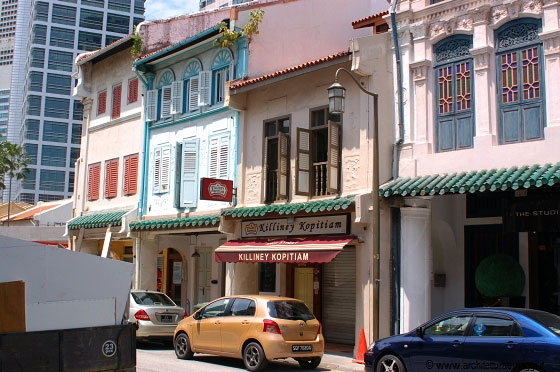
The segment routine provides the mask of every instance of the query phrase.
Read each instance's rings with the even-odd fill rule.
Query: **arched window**
[[[473,76],[472,69],[473,65],[470,50],[472,46],[472,36],[456,35],[441,41],[434,46],[434,57],[436,93],[436,107],[435,140],[437,152],[449,151],[468,148],[472,148],[475,129],[474,125]]]
[[[542,139],[544,134],[544,101],[542,51],[542,43],[539,37],[541,26],[540,20],[526,18],[509,22],[498,29],[496,33],[497,63],[497,74],[499,113],[499,139],[501,144],[529,141]]]
[[[183,78],[184,82],[184,101],[183,106],[187,112],[192,112],[198,110],[199,106],[199,74],[202,70],[202,66],[199,60],[194,58],[187,62]]]
[[[159,77],[157,86],[158,88],[158,102],[159,112],[158,119],[164,119],[168,118],[172,116],[172,85],[175,79],[173,71],[167,68]]]
[[[212,100],[213,104],[222,104],[225,97],[225,82],[232,79],[233,75],[233,62],[232,53],[227,49],[221,49],[214,57],[212,65],[212,79],[213,83],[212,94]]]

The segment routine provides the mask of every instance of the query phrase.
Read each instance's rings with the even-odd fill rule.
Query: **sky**
[[[145,19],[150,20],[158,19],[195,12],[199,10],[199,0],[147,0],[145,3]]]

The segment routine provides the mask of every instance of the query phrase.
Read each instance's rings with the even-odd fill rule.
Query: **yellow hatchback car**
[[[295,358],[304,369],[314,369],[320,364],[324,351],[324,342],[319,321],[315,318],[303,301],[291,298],[253,295],[218,298],[179,323],[174,333],[174,348],[178,359],[191,359],[195,353],[204,353],[230,357],[241,358],[249,371],[262,371],[271,359]]]

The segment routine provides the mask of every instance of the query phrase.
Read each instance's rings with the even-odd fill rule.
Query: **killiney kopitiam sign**
[[[349,233],[347,229],[348,225],[348,215],[334,215],[332,216],[302,217],[262,220],[246,221],[242,222],[242,237],[290,236],[317,235],[345,234]]]

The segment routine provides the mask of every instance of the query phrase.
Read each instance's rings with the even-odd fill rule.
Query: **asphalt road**
[[[171,344],[145,343],[139,343],[137,346],[137,363],[136,372],[203,372],[246,371],[241,359],[219,357],[196,353],[193,360],[181,360],[177,359]],[[363,371],[363,366],[351,363],[351,359],[336,355],[325,355],[321,364],[315,371],[327,372],[344,371]],[[298,363],[291,359],[283,361],[271,362],[266,371],[283,372],[303,372]]]

